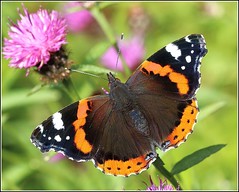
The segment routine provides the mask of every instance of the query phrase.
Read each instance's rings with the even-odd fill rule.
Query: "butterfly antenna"
[[[119,46],[117,46],[118,51],[117,54],[116,67],[117,70],[117,67],[119,59],[121,52]],[[124,32],[123,34],[122,32],[120,40],[123,40],[124,36]]]
[[[82,71],[81,71],[74,69],[69,69],[73,72],[77,72],[82,74],[87,75],[98,78],[108,81],[108,79],[101,76],[90,73]]]

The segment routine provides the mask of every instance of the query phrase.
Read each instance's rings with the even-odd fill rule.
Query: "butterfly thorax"
[[[110,72],[108,76],[110,87],[110,91],[109,96],[114,105],[114,110],[119,111],[125,115],[128,119],[128,123],[130,124],[139,131],[145,135],[149,135],[148,123],[146,119],[144,114],[141,112],[139,108],[135,102],[135,98],[133,94],[129,89],[127,85],[123,83],[118,79],[114,77]]]

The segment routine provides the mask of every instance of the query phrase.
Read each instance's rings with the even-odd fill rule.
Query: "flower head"
[[[147,187],[146,191],[170,191],[175,190],[172,185],[168,184],[167,185],[167,180],[165,179],[164,181],[159,178],[159,186],[156,186],[153,182],[151,176],[150,179],[151,186]]]
[[[124,60],[127,65],[132,71],[137,68],[138,65],[142,62],[144,55],[145,50],[144,49],[143,42],[142,38],[140,38],[137,36],[128,41],[120,40],[118,43],[120,50],[121,53]],[[103,65],[110,69],[114,70],[123,71],[123,65],[121,60],[119,59],[117,64],[116,66],[116,62],[118,55],[118,53],[114,47],[110,47],[101,58],[101,61]]]
[[[53,10],[50,14],[45,10],[40,8],[36,13],[30,14],[23,5],[24,15],[20,13],[21,20],[15,24],[11,22],[10,30],[8,33],[9,39],[5,38],[4,41],[3,54],[6,59],[11,59],[9,66],[17,68],[24,68],[29,69],[30,67],[37,66],[39,69],[46,64],[50,59],[52,53],[59,51],[63,44],[66,44],[66,23],[65,19],[60,16],[58,12]]]

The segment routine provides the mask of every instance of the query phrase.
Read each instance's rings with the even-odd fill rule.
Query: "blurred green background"
[[[238,190],[237,173],[237,62],[237,2],[145,2],[139,3],[133,2],[123,3],[105,3],[102,11],[110,24],[115,35],[119,37],[122,32],[126,39],[133,34],[131,19],[135,9],[140,9],[148,24],[144,32],[145,50],[146,48],[145,59],[160,48],[171,42],[188,34],[195,33],[203,34],[207,43],[208,53],[202,62],[201,71],[202,75],[201,82],[201,87],[197,93],[200,110],[199,118],[193,133],[184,144],[163,154],[159,152],[166,168],[170,170],[177,161],[197,150],[214,144],[227,144],[227,146],[218,152],[192,168],[185,171],[176,177],[183,189],[192,190]],[[26,71],[7,67],[9,62],[2,57],[1,67],[2,79],[2,189],[49,189],[53,190],[88,189],[142,190],[146,189],[145,181],[149,186],[149,174],[157,184],[160,175],[153,166],[139,175],[126,178],[105,175],[93,167],[92,162],[78,163],[65,159],[53,163],[44,160],[45,156],[32,145],[29,138],[35,127],[50,115],[72,102],[71,98],[63,91],[61,85],[57,86],[53,85],[46,86],[31,96],[26,96],[34,87],[41,84],[38,75],[33,72],[25,78]],[[79,33],[71,34],[67,36],[68,43],[67,47],[70,52],[70,58],[77,64],[85,64],[100,65],[98,58],[92,58],[88,53],[96,53],[101,51],[110,43],[95,21],[91,26]],[[107,88],[107,82],[93,77],[80,74],[73,74],[72,79],[81,98],[87,96],[103,87]],[[8,36],[8,17],[15,22],[20,19],[16,8],[20,8],[22,13],[21,3],[2,2],[2,39]],[[46,3],[33,2],[24,4],[31,13],[37,11],[40,5],[49,10],[54,9],[60,11],[63,3]],[[122,81],[127,80],[121,74]]]

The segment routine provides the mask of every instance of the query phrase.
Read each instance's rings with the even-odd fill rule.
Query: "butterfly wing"
[[[131,174],[136,174],[148,168],[150,164],[154,161],[157,155],[153,146],[148,138],[138,132],[125,114],[115,108],[112,102],[107,95],[105,96],[97,96],[88,98],[72,104],[65,108],[54,114],[37,127],[33,132],[31,136],[31,140],[34,145],[39,148],[42,152],[46,152],[52,150],[62,153],[72,160],[81,161],[92,160],[97,168],[107,174],[127,176]]]
[[[70,105],[57,112],[51,116],[46,120],[36,127],[31,136],[31,142],[43,152],[47,152],[51,150],[62,153],[71,159],[78,161],[83,161],[92,159],[93,155],[93,142],[96,138],[96,134],[89,135],[86,131],[90,131],[90,128],[86,130],[82,128],[87,126],[88,121],[88,115],[94,108],[102,117],[107,112],[107,108],[108,96],[98,96],[81,100]]]
[[[174,99],[179,100],[185,100],[193,98],[200,84],[200,73],[199,69],[202,57],[207,53],[205,38],[201,35],[196,34],[192,34],[187,36],[167,45],[148,58],[145,62],[143,62],[135,72],[128,80],[126,83],[134,92],[139,94],[144,93],[160,95]]]
[[[188,135],[193,131],[193,127],[196,122],[197,115],[199,111],[197,105],[197,101],[195,98],[184,101],[174,100],[164,97],[152,95],[141,95],[137,100],[140,109],[149,123],[149,132],[150,132],[149,136],[161,150],[165,151],[173,147],[177,147],[182,143],[186,141]]]
[[[112,89],[109,95],[90,97],[74,103],[54,114],[37,127],[33,132],[31,136],[31,142],[43,152],[53,150],[62,153],[71,159],[78,161],[92,160],[97,168],[108,174],[128,176],[132,174],[136,174],[148,168],[151,163],[156,159],[155,144],[164,150],[171,147],[175,147],[183,141],[192,130],[198,111],[196,100],[194,97],[199,84],[200,72],[198,71],[201,58],[206,54],[206,50],[204,38],[200,35],[189,35],[167,46],[156,53],[143,63],[129,79],[125,85],[119,82],[110,74],[108,76]]]
[[[150,123],[150,136],[160,148],[164,151],[172,147],[176,147],[186,140],[187,136],[192,132],[198,112],[199,112],[196,98],[195,97],[196,92],[200,85],[200,73],[199,69],[202,57],[207,53],[206,44],[203,35],[192,34],[187,36],[169,44],[151,56],[144,62],[139,67],[126,83],[134,94],[137,102],[144,115]]]
[[[141,171],[146,170],[149,166],[155,159],[157,155],[150,139],[136,130],[130,119],[126,114],[126,112],[118,111],[113,108],[105,123],[101,128],[101,135],[99,135],[98,143],[95,144],[99,147],[95,154],[94,160],[98,168],[100,168],[104,173],[109,174],[127,176],[134,174],[140,173]]]

